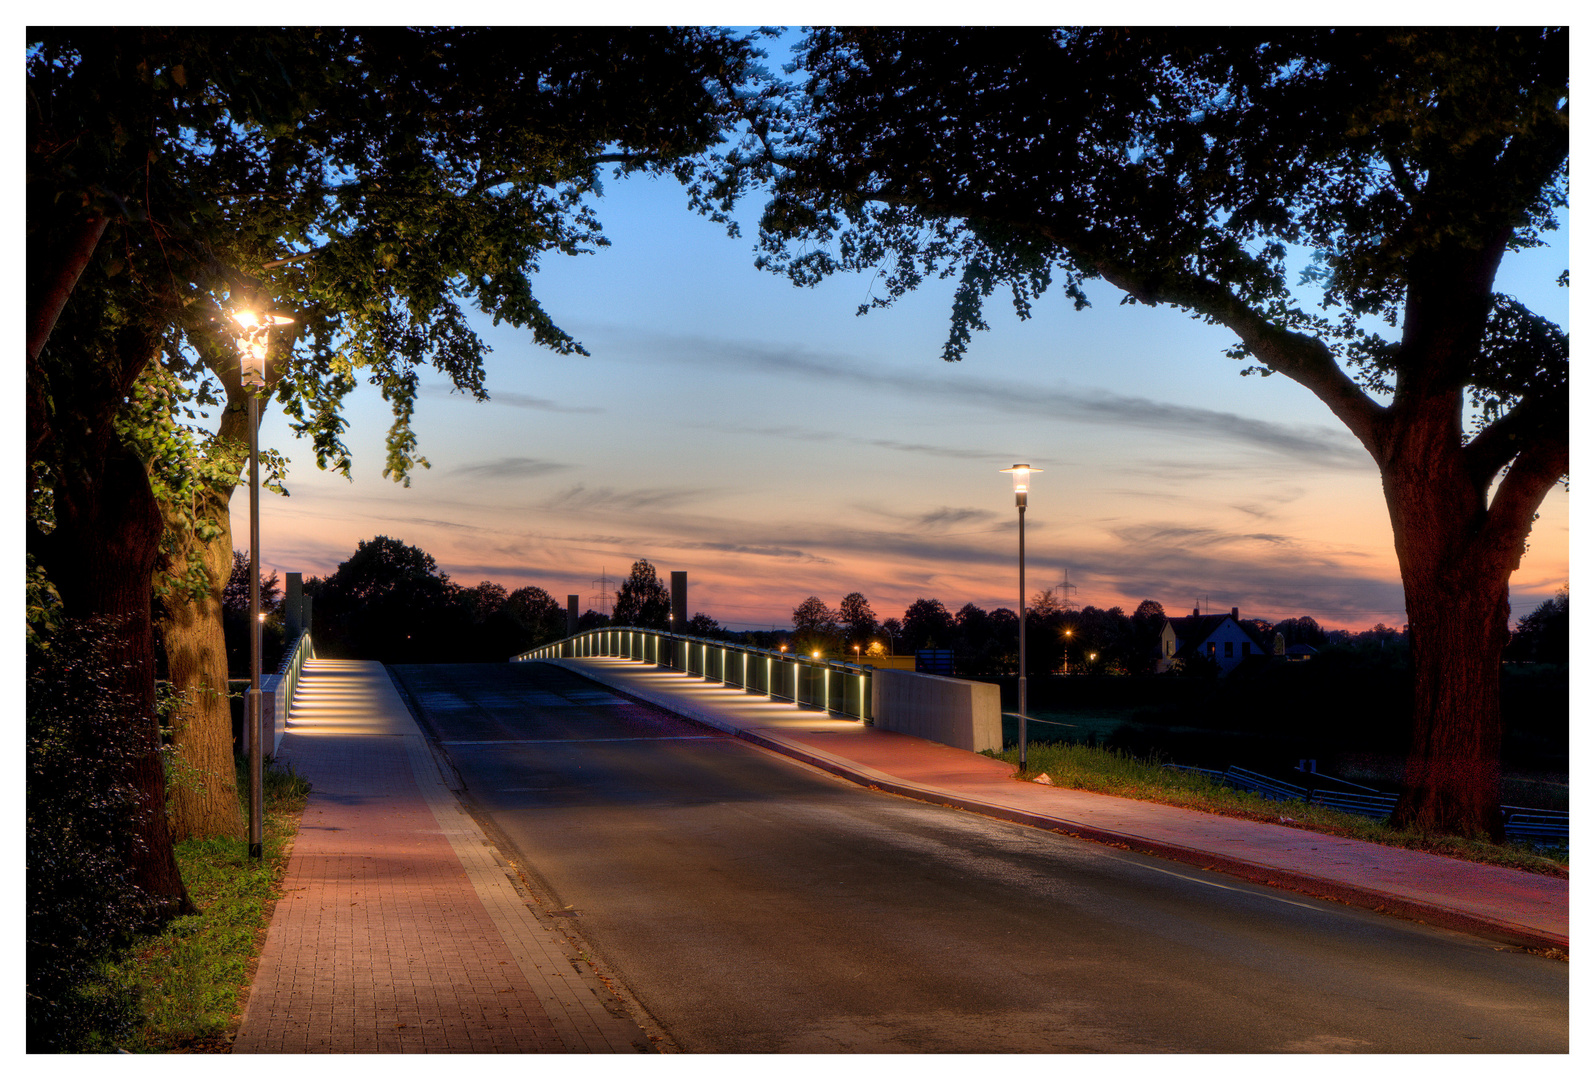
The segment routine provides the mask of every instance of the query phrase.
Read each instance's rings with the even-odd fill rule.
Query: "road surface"
[[[1557,1052],[1568,1049],[1568,965],[1556,960],[1103,846],[870,791],[628,699],[553,665],[529,664],[401,666],[400,683],[466,784],[468,803],[527,874],[545,907],[568,921],[669,1047],[691,1052],[1116,1052]]]

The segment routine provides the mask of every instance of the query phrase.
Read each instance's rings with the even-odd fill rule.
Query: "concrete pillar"
[[[303,617],[302,605],[303,601],[302,572],[287,572],[286,577],[286,586],[284,608],[285,626],[290,641],[307,625]]]
[[[671,592],[672,630],[677,633],[686,633],[687,624],[690,618],[687,602],[687,571],[671,571]]]
[[[687,602],[687,571],[671,571],[671,608],[672,612],[671,629],[675,634],[686,634],[689,618]],[[687,658],[684,643],[675,642],[674,666],[683,671],[687,669]]]

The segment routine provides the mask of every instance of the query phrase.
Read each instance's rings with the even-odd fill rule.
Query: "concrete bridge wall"
[[[970,751],[1001,750],[1003,745],[999,686],[992,684],[890,669],[875,669],[872,680],[873,720],[877,727],[902,732]]]

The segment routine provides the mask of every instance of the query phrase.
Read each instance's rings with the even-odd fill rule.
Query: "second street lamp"
[[[249,790],[250,812],[248,845],[250,859],[260,859],[263,853],[263,726],[261,689],[262,645],[259,579],[258,427],[260,419],[260,397],[266,388],[266,368],[269,333],[272,327],[292,323],[288,317],[240,309],[233,317],[239,328],[236,341],[239,354],[241,381],[248,394],[250,542],[249,601],[251,686],[247,697],[245,726],[249,744]]]
[[[1026,614],[1024,524],[1030,474],[1041,470],[1032,468],[1027,464],[1016,464],[1002,472],[1012,474],[1019,524],[1019,646],[1017,696],[1019,766],[1021,773],[1027,768],[1027,722],[1026,637],[1025,632]]]

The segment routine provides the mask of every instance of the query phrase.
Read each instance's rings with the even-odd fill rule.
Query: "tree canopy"
[[[27,340],[29,552],[69,618],[106,618],[115,635],[111,650],[146,750],[137,767],[148,833],[134,875],[173,912],[185,906],[166,828],[154,703],[150,586],[164,551],[196,600],[224,574],[229,547],[218,522],[239,471],[243,400],[229,316],[242,309],[273,310],[296,320],[269,356],[272,392],[323,467],[348,469],[341,402],[362,378],[377,387],[393,411],[384,473],[401,481],[422,464],[410,422],[422,364],[438,369],[457,389],[484,398],[484,344],[465,319],[468,307],[527,331],[532,341],[565,354],[582,350],[540,305],[531,284],[547,254],[575,255],[606,243],[592,208],[606,169],[687,174],[692,156],[712,146],[732,117],[733,90],[757,58],[748,36],[710,29],[266,28],[33,28],[27,37]],[[205,648],[201,666],[216,676],[220,649]],[[185,626],[220,620],[214,603]],[[219,410],[214,432],[199,424]]]
[[[660,580],[657,570],[645,559],[635,561],[628,576],[618,587],[611,621],[615,625],[668,631],[670,618],[670,589]]]
[[[1006,288],[1020,317],[1054,284],[1081,307],[1103,282],[1132,304],[1172,304],[1237,335],[1231,357],[1251,359],[1250,372],[1285,374],[1317,395],[1362,443],[1381,471],[1415,640],[1416,694],[1412,753],[1398,818],[1414,826],[1499,834],[1499,660],[1507,635],[1507,587],[1541,500],[1568,469],[1568,335],[1493,286],[1503,255],[1537,245],[1567,202],[1569,55],[1566,29],[953,29],[817,28],[799,48],[804,83],[766,94],[771,120],[726,157],[714,212],[769,177],[774,189],[760,222],[761,264],[807,286],[841,270],[877,274],[883,290],[861,309],[888,304],[932,276],[957,279],[944,359],[963,358],[992,292]]]

